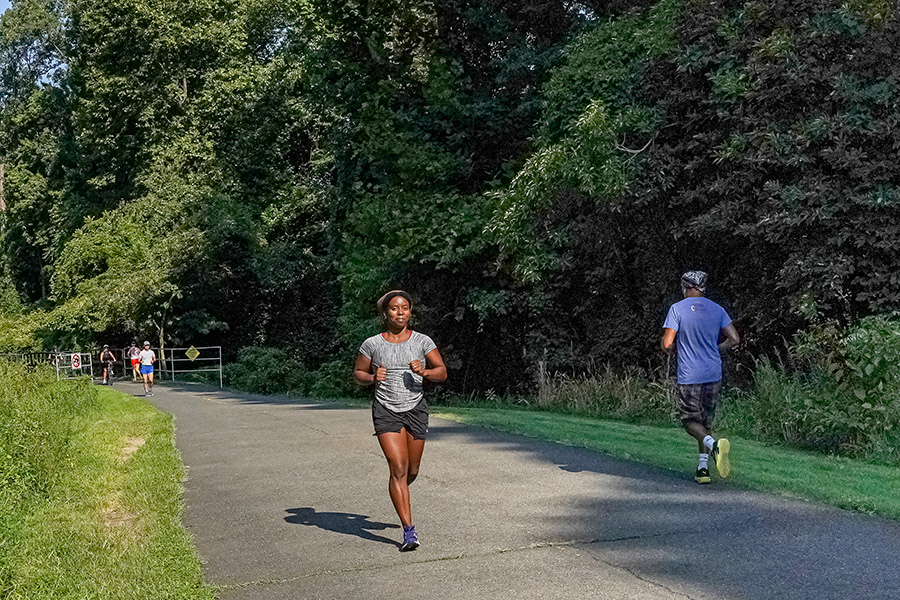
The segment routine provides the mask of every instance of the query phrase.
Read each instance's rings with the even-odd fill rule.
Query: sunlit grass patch
[[[89,409],[72,417],[61,467],[45,490],[31,499],[8,539],[13,550],[7,553],[0,599],[49,598],[143,599],[154,598],[205,600],[214,598],[213,589],[202,582],[199,559],[190,538],[182,525],[184,468],[175,448],[172,419],[144,401],[106,388],[90,389],[93,401]]]
[[[733,473],[726,483],[714,478],[714,482],[809,500],[900,520],[900,468],[844,458],[836,457],[731,437]],[[437,417],[579,447],[677,472],[687,478],[692,478],[697,458],[695,442],[678,426],[660,427],[531,410],[441,407],[432,409],[432,414]]]

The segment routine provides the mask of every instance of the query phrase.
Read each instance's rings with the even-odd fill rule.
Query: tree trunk
[[[164,335],[163,324],[159,328],[160,362],[161,368],[161,372],[165,372],[166,368],[166,362],[164,344]]]

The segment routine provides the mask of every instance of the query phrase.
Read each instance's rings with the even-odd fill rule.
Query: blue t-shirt
[[[704,297],[691,297],[675,303],[670,308],[663,327],[677,331],[676,339],[678,362],[677,380],[679,384],[695,384],[719,381],[722,377],[721,360],[718,345],[720,331],[732,322],[726,311],[718,304]]]

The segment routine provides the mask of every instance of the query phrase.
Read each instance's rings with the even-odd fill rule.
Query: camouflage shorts
[[[699,384],[677,384],[678,400],[678,408],[679,416],[682,421],[692,421],[700,423],[708,429],[715,412],[716,404],[721,387],[721,381],[717,381]]]

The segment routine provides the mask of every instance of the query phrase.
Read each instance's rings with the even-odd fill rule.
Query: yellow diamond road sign
[[[196,360],[196,359],[200,354],[200,352],[193,346],[191,346],[185,353],[188,358],[192,361]]]

